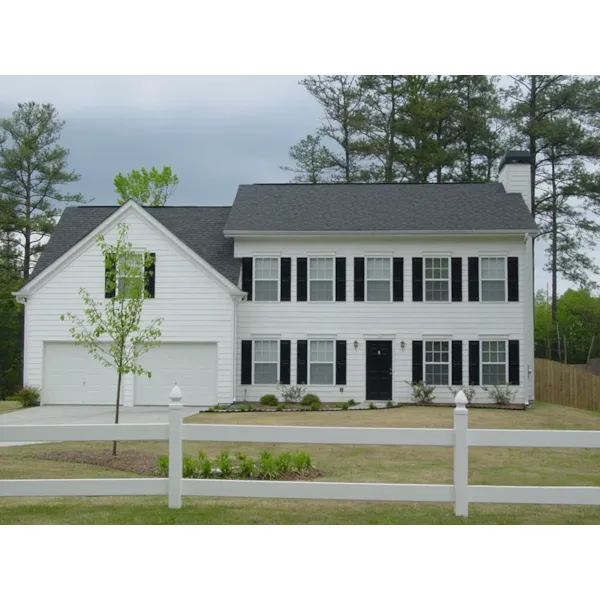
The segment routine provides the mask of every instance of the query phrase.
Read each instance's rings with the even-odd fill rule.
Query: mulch
[[[89,451],[52,451],[44,452],[37,455],[40,459],[93,465],[137,474],[146,477],[155,477],[159,476],[156,470],[157,457],[152,455],[130,450],[119,451],[116,457],[112,455],[111,448],[105,450]],[[323,476],[323,471],[312,467],[309,472],[303,474],[295,473],[287,473],[280,476],[276,480],[285,481],[311,480]]]

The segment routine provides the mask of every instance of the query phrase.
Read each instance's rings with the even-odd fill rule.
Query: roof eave
[[[370,231],[366,230],[346,231],[288,231],[284,230],[278,231],[224,230],[224,236],[228,238],[239,237],[251,237],[310,236],[351,236],[364,235],[411,236],[415,237],[422,236],[479,236],[483,235],[502,236],[511,235],[520,236],[524,234],[533,235],[537,235],[540,231],[536,228],[526,228],[524,229],[476,230],[408,230],[404,231],[400,230],[378,230]]]

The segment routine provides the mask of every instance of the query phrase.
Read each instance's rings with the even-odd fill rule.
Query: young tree
[[[11,224],[12,233],[18,234],[13,241],[22,247],[22,269],[24,282],[28,281],[33,260],[41,250],[46,237],[52,230],[60,213],[59,204],[84,201],[82,195],[63,193],[62,189],[65,184],[79,181],[80,176],[67,169],[69,151],[58,144],[65,122],[59,119],[56,109],[50,104],[40,105],[34,102],[19,104],[10,118],[0,120],[0,192],[4,197],[3,201],[8,201],[14,204],[13,220]]]
[[[124,176],[121,172],[114,177],[114,186],[118,196],[117,201],[120,206],[131,199],[141,205],[148,206],[164,206],[174,192],[179,182],[178,176],[172,172],[171,166],[164,166],[160,171],[153,166],[149,171],[142,167],[140,170],[133,170]]]
[[[77,344],[84,347],[90,354],[104,366],[116,370],[117,380],[115,423],[119,423],[119,412],[122,376],[129,373],[151,377],[151,373],[139,363],[140,357],[154,347],[158,346],[161,333],[159,329],[164,319],[154,319],[143,327],[142,316],[144,300],[148,295],[146,283],[153,269],[152,259],[134,251],[132,245],[127,238],[128,226],[122,222],[118,227],[118,235],[115,245],[109,245],[102,236],[98,236],[97,243],[103,255],[107,271],[111,276],[107,278],[106,285],[107,300],[97,301],[86,289],[81,288],[79,293],[84,303],[83,318],[69,312],[59,317],[63,321],[67,318],[73,325],[69,331]],[[113,455],[117,454],[117,442],[113,441]]]

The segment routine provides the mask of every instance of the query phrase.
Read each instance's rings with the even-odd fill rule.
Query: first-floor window
[[[483,341],[481,345],[481,351],[482,385],[503,385],[507,383],[507,368],[506,345],[506,341]]]
[[[278,381],[278,342],[269,340],[256,340],[254,343],[254,384],[276,384]]]
[[[310,341],[310,356],[309,360],[310,366],[310,384],[328,384],[330,385],[334,383],[334,341],[319,340],[317,341]]]
[[[449,385],[449,366],[450,360],[449,345],[449,341],[425,341],[425,383],[429,385]]]

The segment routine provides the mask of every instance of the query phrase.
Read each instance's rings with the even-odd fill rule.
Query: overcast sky
[[[66,123],[60,143],[71,150],[69,166],[82,176],[81,181],[70,188],[99,204],[115,204],[112,178],[119,172],[128,172],[135,168],[170,165],[180,178],[180,184],[169,204],[230,205],[238,185],[244,183],[289,181],[291,175],[278,167],[289,163],[288,152],[290,146],[319,127],[321,113],[319,106],[298,83],[300,76],[185,77],[167,76],[130,77],[64,76],[22,77],[2,76],[0,80],[0,116],[8,115],[20,101],[52,102]],[[545,288],[549,277],[541,269],[544,254],[536,251],[536,288]],[[561,292],[568,287],[561,283]]]

